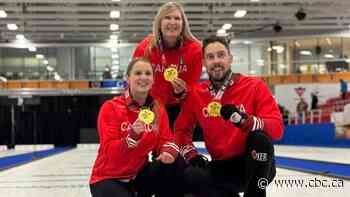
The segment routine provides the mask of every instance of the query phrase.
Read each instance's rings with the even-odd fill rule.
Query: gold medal
[[[176,68],[177,67],[172,66],[170,67],[166,69],[165,68],[164,75],[165,80],[170,82],[177,78],[178,76],[178,72]]]
[[[139,112],[138,117],[138,118],[146,124],[151,124],[154,120],[155,116],[154,112],[148,109],[143,109]]]
[[[207,108],[208,110],[208,115],[211,117],[216,117],[220,116],[220,111],[222,106],[221,103],[214,101],[213,101],[209,103]]]

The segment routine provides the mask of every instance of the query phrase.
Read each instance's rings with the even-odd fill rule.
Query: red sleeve
[[[175,141],[173,133],[170,128],[169,123],[168,117],[166,112],[164,106],[160,106],[159,113],[160,117],[159,118],[159,123],[158,127],[159,135],[158,142],[156,148],[156,153],[166,152],[171,154],[174,158],[176,158],[179,152],[179,148],[178,147],[175,143]]]
[[[98,130],[100,141],[100,145],[104,152],[105,151],[107,155],[117,155],[114,153],[119,152],[124,152],[128,149],[129,149],[127,142],[126,137],[121,134],[120,122],[119,122],[117,113],[114,108],[113,101],[106,101],[102,106],[99,113],[98,120]]]
[[[194,110],[197,107],[193,106],[195,102],[194,98],[195,96],[192,90],[187,96],[181,108],[181,111],[176,120],[174,126],[174,130],[175,134],[176,142],[180,149],[180,153],[187,161],[191,159],[193,157],[198,154],[192,140],[193,138],[193,130],[197,121],[196,114]]]
[[[281,114],[276,102],[267,86],[263,82],[259,80],[258,84],[256,86],[256,94],[254,102],[255,113],[252,115],[248,115],[248,119],[241,129],[246,130],[255,130],[260,128],[270,136],[274,140],[278,140],[283,136],[283,132],[284,128]]]

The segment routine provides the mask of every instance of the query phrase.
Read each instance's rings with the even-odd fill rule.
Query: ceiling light
[[[28,50],[32,52],[33,52],[37,51],[36,47],[29,47]]]
[[[305,20],[305,19],[307,15],[303,10],[302,8],[300,9],[295,13],[295,17],[300,21]]]
[[[334,58],[334,55],[332,54],[325,54],[324,57],[327,58]]]
[[[43,64],[46,65],[48,64],[48,60],[43,60]]]
[[[112,10],[110,13],[110,17],[113,18],[120,18],[120,11],[118,10]]]
[[[0,18],[6,18],[7,17],[7,13],[3,10],[0,10]]]
[[[235,18],[240,18],[244,17],[247,13],[247,11],[245,10],[237,10],[234,15]]]
[[[222,36],[226,36],[227,34],[226,35],[226,30],[224,29],[218,29],[217,32],[217,36],[222,37]]]
[[[44,55],[40,54],[36,54],[36,58],[39,59],[43,59],[44,57]]]
[[[288,67],[284,64],[279,64],[279,67],[282,69],[284,69]]]
[[[10,30],[17,30],[18,28],[19,27],[15,24],[7,24],[7,28]]]
[[[58,81],[62,81],[62,79],[57,72],[54,72],[54,79]]]
[[[47,66],[46,69],[50,72],[54,71],[54,68],[50,66]],[[44,61],[45,61],[45,60],[44,59]],[[46,61],[47,61],[47,60],[46,59]],[[44,62],[44,64],[45,64],[45,63]]]
[[[112,59],[118,59],[119,57],[119,55],[117,54],[113,54],[112,57]]]
[[[0,81],[3,82],[7,82],[7,78],[6,78],[2,76],[0,76]]]
[[[283,52],[285,48],[283,46],[277,45],[276,46],[272,46],[272,48],[274,51],[275,49],[277,53],[282,53]]]
[[[115,31],[119,29],[119,25],[117,24],[110,24],[110,29],[111,31]]]
[[[250,2],[259,2],[261,0],[250,0]]]
[[[283,46],[277,45],[276,46],[272,46],[272,49],[277,50],[283,50],[285,48]]]
[[[248,44],[252,44],[252,42],[247,40],[242,42],[244,43],[242,44],[250,45]]]
[[[120,0],[112,0],[112,2],[120,2]]]
[[[25,38],[26,37],[22,34],[17,34],[16,37],[17,40],[24,40]]]
[[[226,30],[224,29],[218,29],[217,32],[219,34],[225,34],[226,32]]]
[[[278,49],[275,51],[278,53],[283,53],[284,49],[283,47]]]
[[[312,55],[311,51],[303,50],[298,53],[301,55]]]
[[[223,29],[227,30],[230,29],[231,29],[232,25],[232,24],[227,23],[223,25],[222,28]]]

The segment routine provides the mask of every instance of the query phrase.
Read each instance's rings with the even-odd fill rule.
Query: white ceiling
[[[152,20],[161,4],[168,1],[160,0],[123,0],[116,2],[109,0],[0,0],[0,9],[7,12],[7,18],[0,18],[0,43],[10,42],[15,39],[15,34],[22,33],[28,39],[36,43],[101,43],[108,39],[111,32],[108,26],[112,23],[119,24],[119,39],[123,42],[137,42],[151,32]],[[350,23],[350,0],[261,0],[255,3],[248,0],[187,0],[182,2],[190,22],[191,28],[194,34],[201,39],[206,36],[213,34],[226,23],[232,23],[232,28],[228,31],[237,39],[284,36],[296,36],[329,33],[348,30]],[[307,14],[306,20],[298,21],[293,14],[302,7]],[[237,9],[245,9],[249,12],[245,17],[238,19],[233,16]],[[111,10],[120,10],[121,14],[120,19],[112,19],[108,16]],[[274,32],[272,26],[278,22],[284,29],[279,33]],[[19,29],[15,31],[8,30],[6,26],[10,22],[18,25]]]

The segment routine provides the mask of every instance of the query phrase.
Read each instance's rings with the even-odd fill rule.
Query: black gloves
[[[245,112],[240,112],[235,105],[229,104],[227,104],[221,107],[220,113],[224,120],[228,120],[234,124],[235,126],[240,127],[243,119],[244,120],[247,119],[247,114],[243,113]]]
[[[203,155],[199,154],[195,156],[189,160],[190,165],[192,165],[194,167],[204,168],[208,165],[209,161],[208,161],[207,157],[206,157]]]

